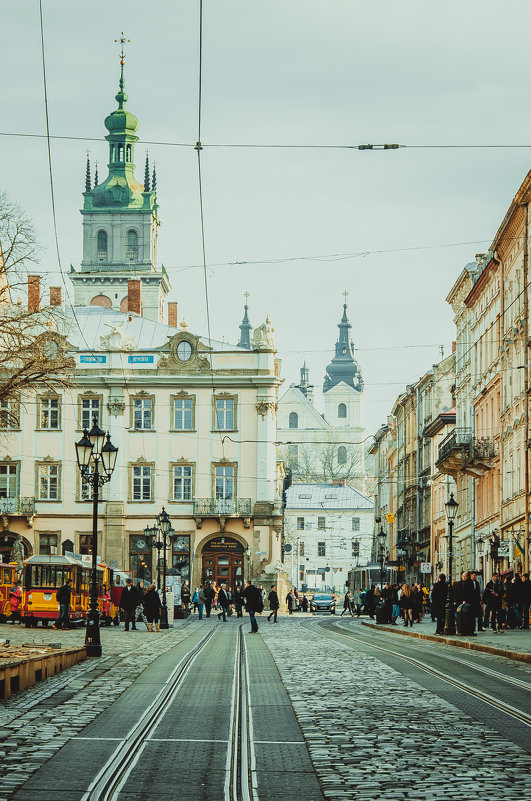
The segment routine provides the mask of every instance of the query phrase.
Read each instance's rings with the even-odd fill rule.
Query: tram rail
[[[352,642],[356,639],[365,646],[392,656],[412,664],[417,668],[466,693],[491,706],[531,728],[531,715],[524,712],[498,699],[493,696],[466,683],[416,658],[374,643],[364,634],[356,634],[347,631],[339,623],[335,623],[331,626],[324,626],[325,630],[333,630],[334,634]],[[521,684],[518,680],[513,681],[502,673],[495,677],[500,678],[517,686]],[[465,662],[466,666],[475,669],[469,662]],[[528,685],[524,689],[530,689]]]
[[[225,801],[258,801],[253,733],[249,675],[246,649],[242,624],[238,628],[232,699],[232,715],[229,738],[229,747],[227,755],[227,776],[225,786]]]

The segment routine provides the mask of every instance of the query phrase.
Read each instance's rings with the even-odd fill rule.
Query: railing
[[[240,515],[244,516],[251,515],[251,498],[231,499],[196,498],[193,503],[194,505],[194,515]]]
[[[495,455],[495,448],[494,441],[489,438],[474,438],[470,447],[470,459],[482,459],[493,458]]]
[[[35,514],[35,497],[15,497],[13,498],[0,498],[0,514],[10,514],[33,515]]]
[[[460,450],[471,443],[472,439],[472,430],[469,428],[456,428],[443,439],[439,446],[438,453],[438,461],[443,461],[456,450]]]

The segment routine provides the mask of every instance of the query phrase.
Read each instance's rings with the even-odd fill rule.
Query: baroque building
[[[110,482],[104,486],[99,510],[98,555],[106,562],[150,581],[156,571],[155,558],[144,537],[144,528],[153,525],[163,505],[168,511],[175,534],[167,561],[195,584],[207,578],[234,586],[250,576],[269,586],[279,580],[282,516],[280,499],[283,474],[275,450],[278,391],[281,381],[271,325],[267,320],[238,345],[216,342],[177,325],[176,304],[168,304],[168,324],[164,323],[169,282],[165,271],[157,267],[156,252],[159,221],[155,177],[146,162],[144,184],[135,179],[134,154],[138,121],[127,109],[122,65],[116,109],[106,119],[109,147],[108,177],[92,182],[88,163],[83,204],[83,255],[80,269],[69,274],[74,287],[74,307],[61,309],[61,289],[51,288],[52,303],[58,304],[55,344],[74,360],[72,388],[22,399],[14,415],[0,415],[0,496],[3,528],[0,549],[7,556],[17,535],[21,535],[26,556],[36,553],[91,553],[92,505],[89,487],[81,482],[75,456],[75,443],[94,420],[111,434],[113,443],[119,448],[117,465]],[[32,276],[29,283],[28,304],[40,303],[39,276]]]

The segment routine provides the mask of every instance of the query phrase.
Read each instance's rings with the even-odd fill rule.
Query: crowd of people
[[[496,572],[482,589],[476,570],[462,572],[460,581],[453,581],[451,588],[444,574],[440,574],[431,589],[418,582],[411,585],[407,583],[386,584],[381,587],[372,583],[370,588],[361,591],[356,600],[349,591],[345,594],[343,614],[357,615],[366,614],[380,622],[396,625],[399,618],[406,628],[421,622],[428,612],[436,626],[435,634],[444,634],[445,620],[455,621],[457,633],[472,635],[489,629],[498,634],[507,629],[529,629],[529,613],[531,602],[531,584],[528,574],[517,574],[507,579]]]

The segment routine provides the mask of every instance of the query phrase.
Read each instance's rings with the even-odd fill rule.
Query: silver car
[[[328,594],[316,593],[310,602],[310,611],[313,613],[322,613],[335,614],[335,600],[332,595]]]

